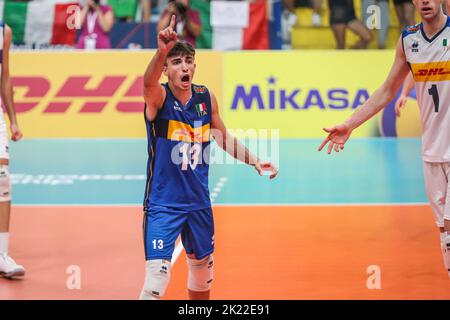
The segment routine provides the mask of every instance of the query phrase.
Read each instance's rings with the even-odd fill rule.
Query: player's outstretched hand
[[[11,139],[14,141],[19,141],[23,136],[23,135],[20,129],[17,124],[11,124],[10,128],[11,132]]]
[[[342,124],[329,128],[323,128],[323,130],[329,134],[324,140],[317,151],[321,151],[327,143],[329,143],[328,148],[328,154],[332,154],[331,153],[333,149],[337,152],[344,149],[344,145],[350,136],[351,132],[350,128],[346,124]]]
[[[261,177],[264,173],[264,171],[269,171],[271,172],[270,179],[273,179],[277,176],[278,172],[278,168],[273,164],[269,162],[262,163],[259,161],[257,161],[255,165],[255,168],[258,172]]]
[[[169,26],[158,33],[158,49],[164,53],[168,53],[174,46],[178,39],[176,31],[174,31],[176,20],[176,16],[172,14]]]
[[[404,107],[406,103],[407,99],[407,97],[403,95],[400,95],[395,104],[395,112],[397,117],[400,117],[400,109]]]

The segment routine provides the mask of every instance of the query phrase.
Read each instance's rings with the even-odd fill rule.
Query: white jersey
[[[414,76],[416,93],[420,110],[422,125],[422,138],[423,160],[429,162],[450,162],[450,49],[450,18],[447,16],[447,22],[443,29],[430,39],[425,34],[422,23],[412,27],[407,27],[402,34],[404,54]]]
[[[9,159],[8,136],[6,124],[3,112],[0,108],[0,159]],[[1,76],[3,59],[3,53],[4,35],[5,27],[4,29],[4,24],[1,20],[0,23],[0,76]],[[0,96],[0,107],[1,107],[3,103]],[[1,81],[1,77],[0,78],[0,83]]]
[[[4,39],[4,35],[5,29],[4,24],[5,23],[0,20],[0,86],[1,84],[2,65],[3,63],[3,51]],[[0,124],[1,126],[5,126],[5,121],[4,117],[3,112],[0,112]],[[3,102],[2,99],[0,94],[0,108],[3,104]]]

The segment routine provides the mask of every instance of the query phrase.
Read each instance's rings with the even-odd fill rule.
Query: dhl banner
[[[194,83],[207,85],[216,94],[225,123],[229,129],[279,129],[280,138],[312,138],[324,136],[323,128],[343,121],[362,105],[386,77],[394,59],[394,51],[352,51],[230,52],[198,51],[196,55],[197,68]],[[77,138],[127,138],[146,137],[143,115],[142,78],[146,67],[155,51],[124,52],[120,51],[93,52],[12,52],[11,57],[11,68],[19,123],[26,137]],[[417,104],[414,93],[410,98],[408,109],[415,110],[412,118],[408,117],[396,120],[392,102],[385,111],[356,130],[353,135],[363,137],[382,135],[395,136],[419,135]],[[413,119],[413,127],[408,119]]]
[[[322,128],[343,122],[348,117],[367,100],[369,96],[383,83],[394,61],[394,51],[330,51],[250,52],[227,53],[224,58],[224,106],[226,123],[236,128],[249,129],[278,128],[281,138],[311,138],[325,136]],[[353,136],[366,137],[379,135],[379,125],[376,117],[354,131]]]
[[[142,94],[143,74],[155,51],[124,52],[120,51],[97,52],[12,52],[11,57],[11,73],[15,92],[14,97],[19,123],[26,137],[50,137],[54,138],[83,137],[101,138],[105,137],[122,138],[145,137],[146,133],[143,112],[144,104]],[[219,52],[200,52],[196,53],[197,67],[194,82],[207,85],[216,95],[218,100],[222,101],[222,56]]]

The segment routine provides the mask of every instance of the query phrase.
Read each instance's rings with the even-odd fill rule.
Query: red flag
[[[53,31],[51,40],[51,44],[55,45],[58,44],[69,45],[74,46],[76,42],[76,35],[77,31],[75,27],[76,20],[76,16],[79,12],[76,7],[80,8],[77,2],[72,2],[74,3],[55,4],[55,10],[53,27]]]
[[[244,29],[243,40],[243,49],[255,49],[264,50],[270,48],[269,37],[269,32],[267,14],[267,0],[257,0],[250,3],[249,6],[249,26]]]

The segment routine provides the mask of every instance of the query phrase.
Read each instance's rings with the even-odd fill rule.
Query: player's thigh
[[[152,206],[144,215],[143,229],[146,260],[161,259],[171,260],[172,255],[174,250],[175,242],[183,227],[186,221],[187,215],[186,211],[177,210],[161,206]]]
[[[194,254],[196,259],[201,259],[213,253],[214,249],[214,234],[215,232],[212,208],[208,208],[206,209],[200,210],[189,213],[186,224],[181,234],[183,245],[187,254]]]

